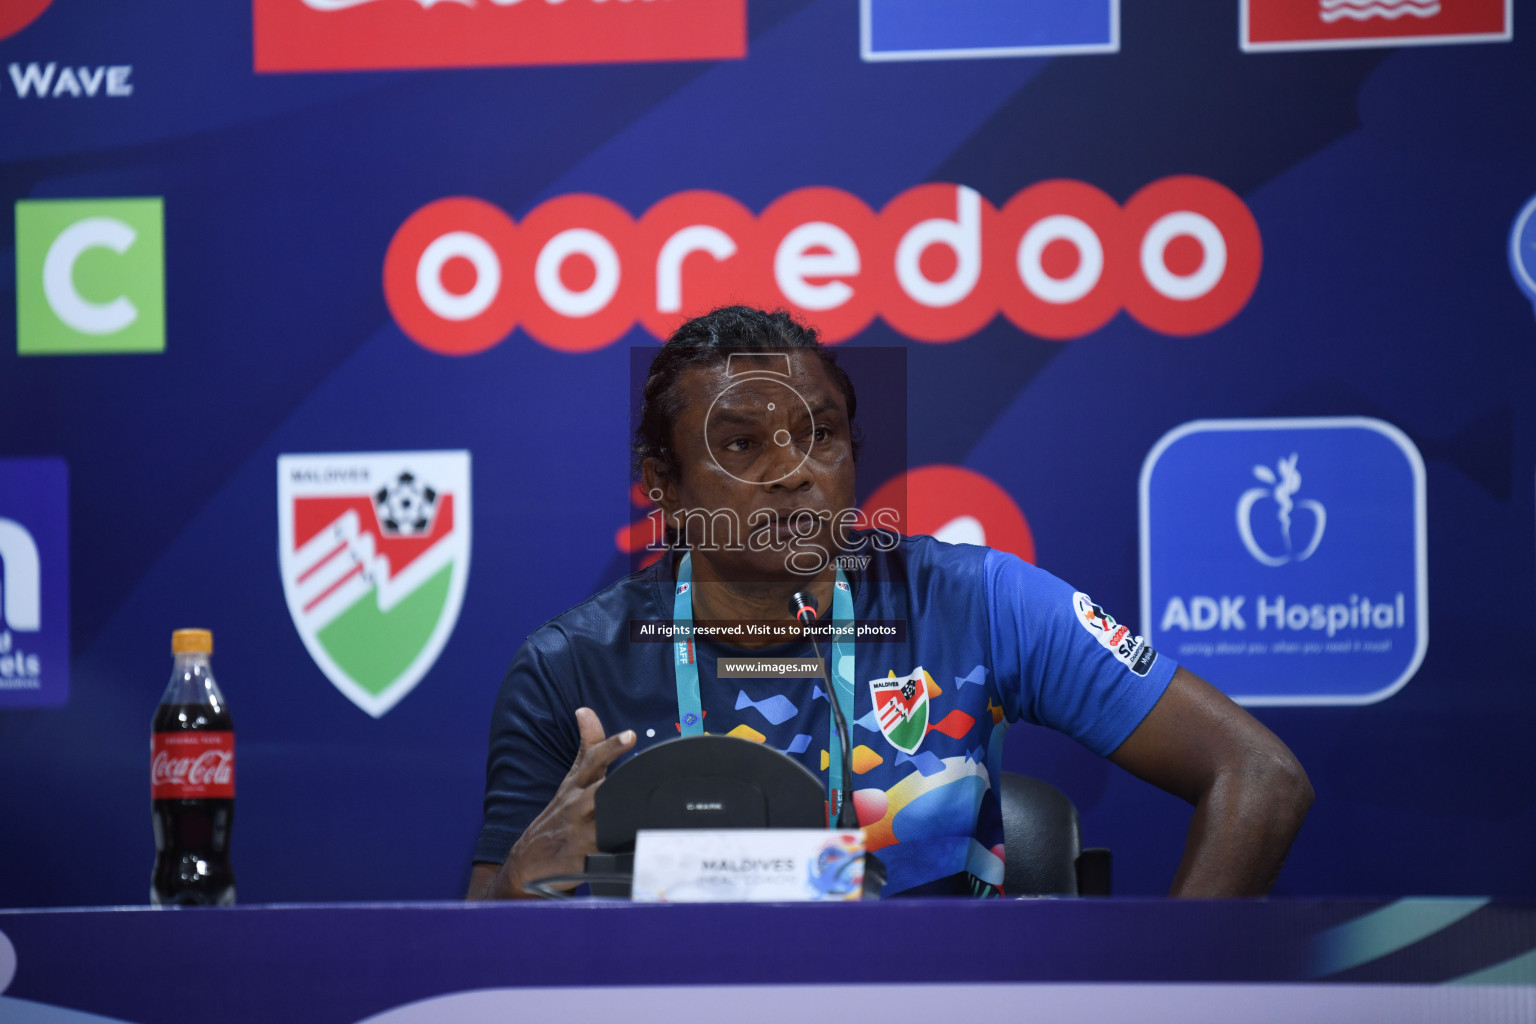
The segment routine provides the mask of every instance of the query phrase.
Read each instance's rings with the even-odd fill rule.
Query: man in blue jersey
[[[521,647],[499,693],[492,724],[484,823],[470,883],[470,898],[517,898],[529,880],[579,871],[594,846],[593,795],[611,765],[647,745],[706,730],[772,745],[822,777],[836,806],[841,772],[829,701],[842,698],[852,730],[852,801],[869,844],[887,868],[886,894],[996,894],[1001,890],[1005,854],[998,790],[1006,724],[1020,720],[1057,728],[1134,774],[1190,802],[1196,808],[1172,894],[1205,897],[1256,895],[1269,891],[1313,797],[1304,771],[1281,741],[1223,694],[1153,650],[1080,591],[1010,554],[873,529],[853,513],[857,399],[852,383],[811,331],[784,314],[730,306],[684,324],[652,363],[634,449],[645,487],[662,510],[672,541],[666,557],[543,625]],[[748,633],[684,644],[631,642],[631,621],[774,624],[790,621],[789,596],[805,591],[840,621],[903,624],[897,636],[832,646],[832,694],[806,680],[722,678],[718,661],[747,652],[763,657],[810,656],[809,645]]]

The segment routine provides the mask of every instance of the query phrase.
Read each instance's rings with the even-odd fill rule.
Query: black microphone
[[[841,752],[841,806],[836,827],[843,829],[858,829],[858,824],[852,798],[851,744],[849,729],[829,676],[828,666],[816,637],[812,634],[811,639],[815,655],[821,667],[821,674],[831,706]],[[802,625],[813,625],[817,622],[818,606],[814,596],[804,591],[797,591],[789,598],[789,610]]]
[[[818,605],[815,597],[807,592],[796,592],[790,598],[790,609],[798,621],[804,624],[814,623],[818,616]]]

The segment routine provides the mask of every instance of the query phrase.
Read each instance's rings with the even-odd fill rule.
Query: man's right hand
[[[523,887],[528,882],[555,875],[581,873],[586,855],[595,851],[594,796],[611,763],[635,744],[635,733],[629,729],[606,739],[602,724],[593,710],[581,707],[575,711],[581,746],[573,763],[549,804],[531,823],[518,840],[499,870],[488,864],[477,864],[471,877],[470,899],[514,899],[527,897]]]

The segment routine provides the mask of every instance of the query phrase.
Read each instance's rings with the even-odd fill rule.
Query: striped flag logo
[[[873,680],[869,683],[877,722],[887,741],[898,750],[909,755],[915,753],[928,729],[929,709],[928,674],[919,666],[906,677],[896,677],[892,670],[887,678]]]
[[[301,639],[323,674],[354,704],[376,718],[386,713],[419,683],[441,652],[456,624],[467,580],[470,544],[470,459],[468,451],[281,455],[278,460],[279,561],[286,602]]]

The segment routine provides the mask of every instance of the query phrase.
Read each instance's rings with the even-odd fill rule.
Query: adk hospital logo
[[[1517,284],[1528,300],[1536,305],[1536,196],[1532,196],[1518,213],[1511,229],[1508,246],[1508,256],[1511,272]]]
[[[1409,438],[1389,423],[1362,417],[1194,421],[1173,429],[1154,446],[1144,462],[1140,484],[1141,592],[1144,635],[1153,646],[1170,654],[1242,703],[1250,705],[1366,704],[1384,699],[1404,686],[1421,664],[1427,645],[1425,486],[1422,458]]]
[[[60,706],[67,701],[69,688],[68,541],[67,468],[63,460],[48,458],[0,459],[0,710]]]
[[[1263,465],[1253,466],[1254,476],[1266,485],[1245,491],[1238,504],[1237,526],[1245,548],[1261,564],[1276,567],[1292,561],[1304,561],[1312,556],[1321,542],[1326,525],[1326,508],[1314,499],[1293,500],[1293,496],[1300,486],[1301,478],[1297,469],[1298,453],[1292,453],[1291,457],[1280,459],[1273,470]],[[1283,546],[1273,554],[1268,553],[1256,539],[1253,522],[1253,511],[1257,503],[1272,498]],[[1298,550],[1292,536],[1293,517],[1299,512],[1310,514],[1311,534]]]
[[[381,717],[412,690],[434,664],[457,622],[467,580],[470,550],[470,457],[467,451],[281,455],[278,460],[279,562],[286,601],[299,635],[319,668],[348,699],[374,717]]]

